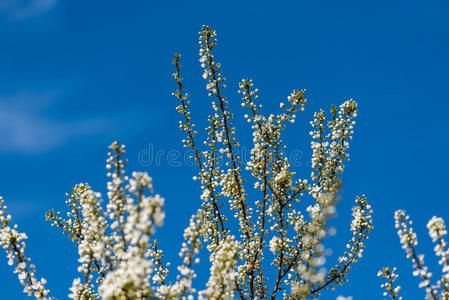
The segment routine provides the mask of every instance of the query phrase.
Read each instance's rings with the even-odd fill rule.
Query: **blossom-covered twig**
[[[449,252],[445,238],[447,232],[445,224],[443,219],[435,216],[430,219],[427,225],[429,235],[436,244],[434,248],[435,256],[440,257],[439,264],[442,266],[441,277],[433,286],[430,281],[433,274],[429,271],[427,266],[424,263],[424,254],[417,254],[416,249],[418,242],[417,236],[412,227],[412,222],[404,210],[397,210],[394,215],[395,225],[402,247],[406,253],[406,257],[412,261],[414,270],[412,275],[421,277],[421,282],[419,283],[419,287],[424,287],[426,292],[426,299],[442,299],[446,300],[449,299]]]
[[[48,298],[49,290],[45,289],[46,280],[42,277],[39,281],[35,276],[36,272],[35,265],[31,264],[31,260],[25,254],[25,249],[26,245],[24,240],[27,240],[27,234],[18,232],[18,226],[16,225],[10,226],[11,215],[6,215],[6,210],[7,208],[2,197],[0,197],[0,244],[6,252],[9,265],[15,265],[14,273],[16,273],[20,282],[24,287],[24,292],[29,296],[33,296],[37,299],[42,300],[51,300],[55,298],[49,297]]]
[[[402,300],[402,296],[399,296],[399,292],[402,288],[399,286],[394,287],[394,282],[397,280],[398,276],[395,272],[396,272],[396,268],[389,269],[391,268],[387,267],[384,267],[383,269],[378,272],[377,276],[380,277],[387,279],[387,282],[383,283],[381,286],[385,291],[383,294],[384,297],[389,297],[394,300]]]
[[[402,247],[405,250],[407,258],[412,260],[414,270],[413,275],[421,277],[422,281],[419,283],[419,287],[424,287],[426,292],[426,298],[435,300],[438,299],[438,293],[436,289],[431,285],[430,280],[432,276],[432,273],[428,271],[428,267],[424,263],[424,254],[417,254],[415,248],[418,244],[418,240],[416,234],[411,226],[412,222],[409,217],[404,210],[397,210],[394,215],[395,220],[395,224]]]

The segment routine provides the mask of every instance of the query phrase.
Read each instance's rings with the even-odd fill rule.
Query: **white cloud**
[[[36,93],[22,92],[8,97],[0,96],[0,135],[2,138],[0,144],[0,152],[7,153],[15,153],[34,154],[55,149],[72,139],[78,136],[84,136],[93,135],[104,132],[108,126],[108,120],[100,118],[95,118],[69,121],[57,119],[45,113],[45,110],[62,94],[57,92],[47,93]]]
[[[56,6],[59,0],[0,0],[0,13],[6,15],[9,19],[16,20],[22,20],[48,12]]]
[[[29,220],[29,217],[42,212],[44,209],[43,201],[40,201],[35,199],[34,201],[8,201],[8,211],[14,213],[14,218],[16,221],[19,220]]]

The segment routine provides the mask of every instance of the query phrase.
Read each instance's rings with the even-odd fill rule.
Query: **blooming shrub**
[[[181,75],[180,55],[176,54],[173,63],[176,69],[173,75],[177,83],[177,91],[173,93],[179,102],[177,109],[182,117],[180,128],[186,135],[184,146],[191,149],[200,171],[193,179],[200,182],[202,190],[202,205],[191,218],[189,226],[184,230],[184,240],[180,252],[183,262],[177,268],[178,276],[169,282],[169,263],[165,263],[163,253],[153,235],[157,227],[162,225],[165,213],[163,209],[164,199],[153,191],[152,180],[146,173],[134,172],[129,178],[125,171],[125,148],[117,142],[111,143],[107,161],[108,177],[107,203],[103,204],[103,198],[86,184],[75,185],[67,201],[69,211],[66,217],[52,210],[45,215],[53,225],[61,229],[78,248],[80,277],[74,280],[68,296],[72,299],[211,299],[275,299],[281,297],[288,299],[318,298],[323,290],[332,289],[345,282],[352,265],[360,259],[365,248],[364,243],[372,227],[371,208],[365,196],[356,197],[350,229],[353,234],[335,264],[326,269],[324,239],[333,233],[326,223],[334,215],[340,184],[339,178],[349,157],[348,151],[357,112],[357,103],[350,99],[338,107],[333,106],[328,114],[322,110],[316,113],[311,123],[312,171],[309,179],[298,179],[283,151],[285,147],[281,136],[288,123],[294,123],[297,113],[303,111],[307,101],[302,90],[295,90],[287,98],[287,104],[280,103],[281,113],[265,116],[258,101],[258,91],[251,79],[242,79],[238,91],[242,96],[242,104],[249,112],[245,116],[253,131],[253,144],[250,160],[244,166],[238,154],[239,145],[228,100],[224,95],[226,84],[214,55],[217,40],[215,31],[205,25],[200,32],[200,61],[208,93],[211,98],[213,113],[208,117],[207,137],[202,148],[196,139],[197,132],[191,116],[189,96],[184,90]],[[17,226],[9,226],[11,217],[5,215],[5,207],[0,197],[0,242],[27,293],[39,299],[52,299],[45,287],[45,279],[36,279],[34,267],[24,253],[26,235],[17,231]],[[193,284],[196,275],[194,267],[199,262],[201,247],[206,247],[211,265],[209,278],[204,290],[197,290]],[[300,201],[309,203],[305,211],[300,210]],[[252,176],[254,184],[248,185],[245,176]],[[254,189],[255,198],[248,195],[249,189]]]

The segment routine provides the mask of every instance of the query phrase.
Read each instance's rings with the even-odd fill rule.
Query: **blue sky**
[[[54,296],[64,300],[76,272],[77,252],[68,240],[44,221],[44,212],[52,208],[63,210],[66,193],[78,182],[89,182],[94,189],[104,193],[106,179],[104,166],[108,144],[116,139],[128,146],[129,170],[148,171],[153,178],[156,191],[166,198],[166,223],[158,235],[170,261],[176,262],[183,229],[200,202],[200,188],[190,180],[197,170],[184,164],[177,166],[166,162],[169,150],[183,152],[175,100],[170,95],[176,86],[170,76],[173,70],[170,63],[174,52],[183,53],[185,83],[192,96],[193,113],[200,128],[204,127],[209,108],[198,60],[197,33],[204,23],[218,30],[219,44],[216,55],[229,82],[227,92],[238,120],[244,115],[237,92],[237,82],[244,77],[251,77],[259,89],[265,112],[277,111],[278,105],[294,89],[307,89],[308,106],[287,132],[288,151],[296,150],[303,153],[297,173],[308,177],[310,153],[309,123],[315,111],[354,97],[359,105],[359,115],[351,151],[352,158],[343,175],[344,185],[343,200],[339,207],[340,218],[334,222],[339,234],[328,243],[339,254],[348,236],[350,208],[356,195],[366,194],[374,209],[374,230],[367,244],[366,254],[350,275],[350,282],[333,293],[325,293],[322,299],[334,299],[338,294],[351,295],[356,299],[381,299],[377,270],[384,265],[398,265],[404,298],[423,298],[397,238],[392,217],[395,209],[404,208],[411,214],[420,240],[419,246],[432,269],[437,268],[425,224],[435,214],[449,220],[447,186],[449,163],[448,153],[449,67],[449,3],[445,1],[225,1],[111,1],[3,0],[0,5],[0,193],[7,202],[14,221],[29,235],[27,252],[37,266],[38,274],[46,278]],[[5,258],[0,258],[1,299],[27,299]],[[236,120],[242,144],[250,146],[250,130],[244,122]],[[161,163],[145,161],[146,150],[161,153]],[[208,273],[206,264],[199,273]]]

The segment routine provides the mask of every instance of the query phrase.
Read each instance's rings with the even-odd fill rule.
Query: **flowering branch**
[[[183,93],[180,72],[179,55],[175,55],[174,64],[176,68],[174,77],[178,84],[178,90],[173,94],[181,103],[177,109],[185,119],[180,124],[181,130],[187,133],[187,138],[184,142],[186,147],[191,147],[199,164],[200,176],[193,179],[201,179],[203,192],[203,207],[217,229],[221,219],[227,219],[217,202],[209,201],[213,194],[213,199],[228,198],[231,211],[235,209],[238,220],[242,249],[242,256],[236,272],[235,291],[240,298],[276,298],[279,291],[283,291],[284,297],[288,297],[286,286],[292,286],[292,294],[301,297],[318,295],[320,291],[335,283],[341,283],[349,270],[349,266],[360,258],[364,248],[363,243],[372,227],[371,218],[371,209],[365,197],[357,198],[358,208],[354,208],[354,219],[351,229],[355,233],[349,250],[345,255],[347,260],[326,275],[316,269],[324,263],[324,253],[321,241],[326,235],[326,220],[333,216],[340,183],[338,177],[344,169],[343,162],[348,160],[348,150],[353,131],[354,119],[357,115],[357,104],[351,99],[338,108],[332,107],[330,120],[320,111],[311,125],[317,129],[310,134],[320,142],[312,142],[313,155],[312,165],[315,170],[312,174],[312,185],[305,179],[293,180],[294,172],[290,171],[290,164],[282,151],[286,148],[280,138],[286,122],[294,123],[297,111],[302,111],[307,101],[304,97],[304,91],[293,91],[288,98],[289,106],[281,103],[282,114],[266,117],[260,113],[261,105],[255,102],[258,98],[258,89],[254,89],[252,79],[243,79],[239,85],[239,92],[242,96],[242,106],[249,109],[250,115],[244,116],[252,126],[254,146],[246,168],[255,179],[254,188],[261,191],[261,200],[249,201],[242,178],[240,158],[235,154],[239,144],[235,138],[235,129],[230,121],[233,117],[227,98],[223,97],[222,91],[226,86],[220,70],[221,64],[216,62],[213,51],[217,43],[216,32],[205,25],[200,32],[200,63],[204,70],[203,78],[207,80],[206,89],[210,97],[216,98],[212,101],[213,115],[209,117],[208,138],[205,144],[211,150],[200,152],[193,140],[196,131],[190,121],[188,95]],[[264,247],[268,244],[275,257],[271,264],[276,267],[276,275],[270,292],[264,264]],[[294,208],[306,192],[316,203],[308,208],[309,220]],[[218,233],[213,234],[215,241],[206,248],[214,254],[220,248],[216,241],[225,242],[224,237],[231,235],[231,227],[221,229],[224,233],[217,239]],[[229,170],[221,170],[216,161],[225,160]],[[206,169],[202,161],[204,155],[211,169]],[[253,211],[257,212],[257,221],[253,223]],[[217,148],[217,143],[223,144],[223,148]],[[274,225],[267,228],[269,221]]]
[[[10,228],[11,215],[6,215],[5,211],[7,208],[4,204],[4,200],[0,196],[0,244],[6,252],[9,265],[15,265],[14,273],[18,273],[18,278],[20,282],[24,287],[24,292],[29,296],[33,296],[37,299],[42,300],[51,300],[55,298],[49,297],[48,298],[49,290],[45,289],[46,280],[43,278],[39,280],[35,277],[36,271],[35,266],[32,264],[30,259],[26,257],[24,252],[26,246],[24,241],[28,236],[24,233],[19,233],[17,224]]]
[[[440,257],[439,264],[442,265],[442,275],[435,285],[431,285],[430,280],[432,276],[432,273],[428,271],[428,267],[424,263],[424,254],[417,254],[416,249],[415,249],[418,244],[417,236],[412,227],[412,222],[404,210],[397,210],[394,215],[395,223],[402,247],[406,253],[406,257],[412,261],[414,270],[413,272],[413,276],[419,276],[423,280],[419,283],[419,287],[424,287],[426,292],[426,299],[449,299],[449,251],[447,248],[447,243],[444,238],[447,234],[446,226],[443,219],[435,216],[430,219],[427,225],[429,235],[436,244],[434,248],[435,255]]]
[[[394,300],[403,300],[401,299],[403,298],[398,295],[401,288],[402,287],[398,286],[394,287],[394,283],[398,277],[399,276],[395,273],[396,269],[396,268],[391,269],[388,267],[383,267],[382,270],[377,273],[378,277],[382,277],[388,280],[387,281],[387,282],[381,285],[381,287],[386,290],[385,291],[382,296],[389,297]]]

